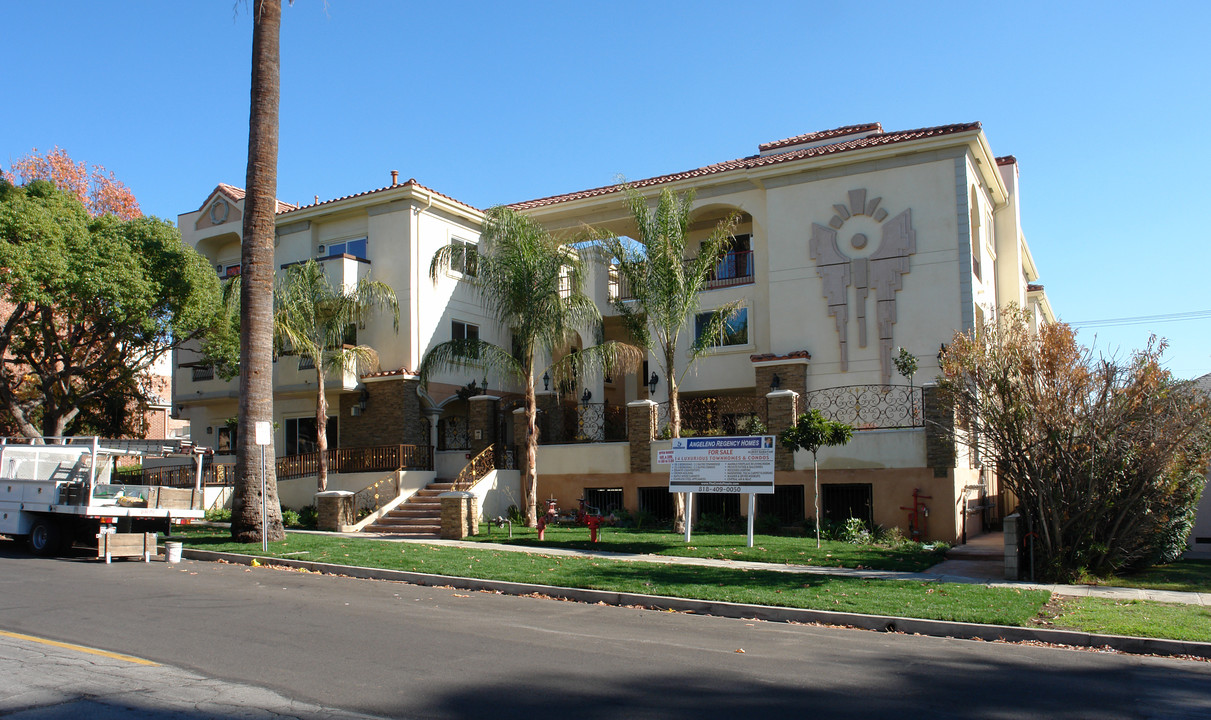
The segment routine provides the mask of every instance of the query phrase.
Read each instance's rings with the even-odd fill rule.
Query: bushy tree
[[[63,435],[74,429],[134,430],[133,425],[114,426],[114,417],[129,420],[133,413],[117,414],[110,402],[120,396],[137,404],[145,400],[144,375],[157,359],[212,325],[219,305],[219,283],[205,258],[183,245],[173,224],[149,216],[125,221],[112,214],[92,218],[78,198],[42,179],[19,188],[0,180],[0,306],[0,403],[22,436]]]
[[[734,301],[714,310],[702,331],[691,345],[685,364],[678,363],[677,351],[682,333],[694,327],[693,321],[700,304],[699,297],[716,270],[721,255],[729,249],[737,218],[734,214],[721,219],[700,242],[693,258],[687,258],[694,192],[679,196],[667,189],[662,190],[654,208],[636,189],[627,187],[627,207],[637,227],[636,245],[608,235],[600,241],[613,257],[618,275],[629,292],[612,299],[612,303],[634,343],[652,354],[668,382],[670,438],[680,437],[681,421],[679,402],[679,384],[696,359],[709,351],[728,330],[728,323],[740,309],[740,301]],[[684,531],[685,495],[677,492],[674,496],[675,531]]]
[[[58,188],[75,196],[93,218],[110,213],[123,220],[131,220],[143,216],[138,203],[130,189],[102,166],[93,164],[91,172],[84,162],[75,162],[66,151],[57,146],[49,152],[39,153],[35,147],[30,154],[13,162],[11,166],[11,173],[0,172],[0,178],[15,184],[27,184],[36,180],[47,180]]]
[[[843,423],[827,420],[818,409],[813,408],[807,412],[800,414],[795,425],[783,431],[779,437],[780,443],[792,453],[798,450],[806,450],[812,453],[815,478],[815,519],[817,547],[820,548],[820,510],[817,454],[820,447],[846,445],[852,437],[852,427]]]
[[[958,411],[957,439],[976,447],[993,462],[1003,485],[1015,494],[1033,535],[1037,573],[1047,579],[1068,580],[1085,573],[1103,575],[1145,567],[1156,562],[1174,559],[1184,545],[1211,455],[1211,406],[1192,383],[1176,380],[1160,363],[1166,343],[1154,340],[1126,360],[1098,357],[1077,343],[1074,331],[1066,324],[1048,324],[1031,333],[1026,315],[1014,308],[978,330],[956,336],[943,357],[943,389]]]

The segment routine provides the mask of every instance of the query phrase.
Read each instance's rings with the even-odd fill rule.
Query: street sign
[[[670,472],[670,492],[772,494],[775,490],[774,462],[775,454],[774,436],[767,436],[677,438],[672,441],[673,460]]]
[[[272,427],[270,422],[266,421],[256,421],[254,425],[255,431],[255,444],[259,446],[264,446],[272,444]]]

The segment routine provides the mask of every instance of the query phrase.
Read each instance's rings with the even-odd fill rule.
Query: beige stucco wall
[[[469,490],[476,495],[478,512],[481,520],[499,517],[508,517],[508,508],[512,505],[522,508],[521,477],[519,470],[492,470]]]
[[[867,430],[854,433],[850,442],[843,446],[821,448],[817,455],[821,469],[860,468],[920,468],[926,466],[926,445],[925,430],[921,428],[907,429]],[[811,469],[813,462],[812,453],[798,450],[795,455],[796,468]]]
[[[536,464],[541,474],[608,474],[629,472],[630,444],[623,442],[603,443],[556,445],[539,445]]]

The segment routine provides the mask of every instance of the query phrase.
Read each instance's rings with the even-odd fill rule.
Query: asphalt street
[[[731,718],[735,717],[938,718],[1211,718],[1211,663],[731,619],[593,605],[192,561],[176,565],[122,561],[109,566],[88,559],[34,559],[14,544],[0,541],[0,630],[97,648],[151,660],[194,677],[266,692],[304,708],[410,718]],[[1,673],[0,718],[14,713],[12,675]],[[70,695],[82,681],[79,673],[63,675],[62,690]],[[6,668],[23,662],[9,645],[0,642]],[[192,711],[187,718],[260,716]]]

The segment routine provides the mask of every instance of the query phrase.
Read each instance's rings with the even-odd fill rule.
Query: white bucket
[[[167,562],[172,564],[179,563],[182,558],[183,543],[179,542],[165,542],[164,546],[165,550],[165,558]]]

